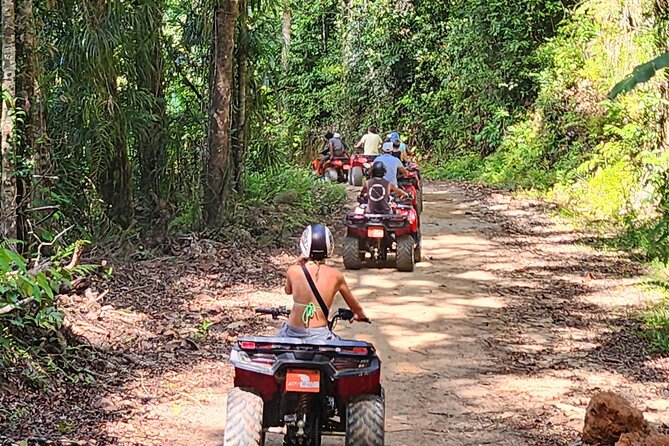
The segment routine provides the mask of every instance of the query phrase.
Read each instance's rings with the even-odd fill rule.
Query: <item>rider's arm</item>
[[[391,193],[393,192],[399,195],[400,195],[401,198],[408,198],[409,196],[409,194],[400,188],[396,186],[397,185],[391,183],[390,185],[390,189]]]
[[[363,146],[365,142],[365,136],[363,136],[359,142],[353,147],[358,148],[359,148]]]
[[[345,279],[342,274],[339,279],[339,290],[344,300],[348,306],[355,315],[354,320],[361,321],[368,320],[361,306],[357,300],[353,295]]]
[[[405,167],[401,166],[402,167],[398,167],[398,172],[403,175],[408,175],[408,171]]]
[[[285,293],[288,295],[293,295],[292,284],[290,277],[291,270],[293,270],[293,267],[290,267],[286,275],[285,289]]]
[[[360,194],[361,197],[365,197],[367,193],[367,185],[368,184],[364,183],[361,191]]]

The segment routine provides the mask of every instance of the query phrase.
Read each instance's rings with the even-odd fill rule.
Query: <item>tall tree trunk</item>
[[[26,210],[30,203],[35,203],[36,207],[44,205],[49,196],[47,179],[50,160],[45,142],[45,123],[42,97],[38,82],[41,71],[38,54],[36,31],[32,0],[19,0],[16,15],[16,28],[17,72],[16,77],[17,105],[24,113],[23,119],[17,123],[17,134],[22,136],[16,145],[17,159],[22,160],[34,159],[34,166],[31,170],[29,164],[17,166],[24,174],[17,177],[17,235],[19,239],[27,240],[28,234],[27,214]],[[37,220],[41,219],[42,215],[35,215]],[[33,174],[37,181],[33,183]]]
[[[660,105],[659,118],[660,131],[658,145],[659,149],[664,152],[669,151],[669,104],[669,79],[665,69],[657,74],[661,80],[660,87],[660,93],[663,100]],[[666,52],[669,48],[669,0],[656,0],[654,14],[655,12],[658,53]],[[661,173],[663,180],[663,184],[659,191],[660,195],[659,207],[663,212],[666,219],[669,203],[669,171],[665,168]]]
[[[669,48],[669,0],[656,0],[655,7],[655,15],[657,31],[657,39],[658,53],[666,52]],[[669,150],[669,104],[669,80],[666,71],[664,70],[657,75],[661,78],[661,83],[660,87],[662,99],[664,100],[660,106],[660,123],[661,127],[660,138],[660,145],[663,150]]]
[[[240,0],[239,7],[240,12],[238,22],[238,33],[236,57],[235,82],[235,103],[233,119],[233,150],[234,184],[236,190],[239,191],[243,189],[244,168],[246,157],[246,149],[248,145],[248,127],[247,123],[248,105],[248,87],[249,79],[248,60],[247,9],[247,0]]]
[[[290,48],[292,37],[291,29],[292,19],[291,3],[290,0],[284,0],[283,3],[282,26],[282,62],[284,73],[288,70],[289,66],[289,62]]]
[[[2,113],[0,126],[1,136],[1,146],[2,168],[0,188],[0,239],[16,238],[17,234],[16,196],[17,192],[16,188],[15,167],[16,156],[13,138],[15,122],[14,112],[16,63],[15,28],[15,11],[14,0],[2,0],[2,22],[3,28],[2,51],[2,67],[3,71],[2,92],[3,96],[2,105]]]
[[[138,135],[137,146],[140,168],[140,174],[142,190],[148,193],[154,193],[156,197],[163,197],[165,191],[161,187],[167,163],[165,126],[166,120],[166,113],[164,89],[164,61],[162,45],[162,14],[163,0],[156,0],[147,3],[143,12],[148,15],[149,26],[147,30],[141,30],[142,34],[137,36],[138,41],[143,42],[138,50],[144,57],[138,57],[139,69],[138,87],[151,95],[153,100],[151,112],[154,117],[154,121],[148,132]]]
[[[234,47],[235,25],[239,9],[238,0],[223,0],[216,5],[214,12],[214,29],[213,76],[211,92],[211,104],[209,116],[208,143],[208,157],[206,161],[206,172],[204,198],[204,215],[206,224],[213,225],[218,222],[223,214],[225,205],[231,191],[234,178],[234,170],[232,169],[231,142],[232,116],[231,117],[232,93],[234,82]]]
[[[40,82],[43,71],[43,66],[39,54],[37,37],[41,28],[41,24],[33,13],[33,0],[22,0],[24,4],[23,9],[23,14],[25,18],[26,28],[25,36],[27,56],[26,61],[31,74],[26,79],[31,83],[30,96],[25,96],[29,102],[27,109],[30,128],[30,146],[34,163],[34,169],[33,174],[37,184],[35,188],[35,198],[40,206],[50,200],[50,189],[52,185],[51,178],[53,177],[51,155],[47,141],[47,134],[44,97]]]
[[[124,136],[119,130],[112,133],[114,139],[110,142],[112,149],[108,162],[100,172],[97,179],[103,201],[107,207],[106,213],[113,222],[124,228],[129,227],[134,218],[134,211],[132,187],[132,169]],[[113,102],[119,103],[116,75],[113,70],[103,74],[106,78],[107,95],[114,97]],[[108,122],[116,124],[122,121],[122,117],[115,116],[116,110],[109,110]]]

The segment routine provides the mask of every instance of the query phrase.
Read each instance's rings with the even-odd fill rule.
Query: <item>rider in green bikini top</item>
[[[288,269],[285,287],[286,294],[293,295],[293,305],[289,319],[287,323],[279,334],[294,337],[311,337],[315,331],[320,332],[327,328],[327,320],[308,282],[307,275],[311,277],[326,307],[330,309],[337,294],[341,294],[345,302],[355,315],[354,320],[363,321],[368,319],[359,303],[352,293],[343,275],[337,270],[324,264],[325,259],[331,256],[334,248],[333,238],[329,229],[323,225],[313,224],[306,228],[301,238],[300,245],[302,254],[298,261]],[[305,336],[296,336],[303,332]]]

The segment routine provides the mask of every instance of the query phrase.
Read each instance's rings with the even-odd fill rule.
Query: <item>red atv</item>
[[[368,258],[373,261],[386,261],[389,254],[395,253],[396,268],[400,271],[412,272],[416,263],[421,261],[421,240],[419,219],[415,209],[409,203],[397,205],[397,212],[393,214],[365,214],[365,205],[361,203],[361,207],[346,215],[344,223],[347,227],[347,234],[343,249],[343,258],[346,269],[356,270],[361,268]]]
[[[411,195],[412,199],[411,204],[419,215],[422,213],[423,206],[422,189],[421,190],[420,172],[407,167],[408,173],[407,175],[398,177],[398,186]]]
[[[375,155],[353,154],[350,158],[349,184],[355,186],[362,186],[365,179],[369,177],[368,172],[377,156]]]
[[[350,160],[348,156],[342,157],[334,157],[323,162],[322,166],[320,165],[321,161],[317,159],[312,162],[312,169],[317,176],[321,177],[330,182],[347,182],[349,177],[350,164]]]
[[[235,369],[234,388],[228,393],[224,446],[264,446],[265,432],[272,427],[286,427],[284,446],[320,446],[322,435],[345,436],[346,446],[384,446],[385,405],[384,394],[380,383],[381,363],[372,344],[366,342],[340,340],[307,342],[300,339],[272,337],[241,337],[233,347],[229,357]],[[331,330],[338,320],[353,320],[353,313],[347,309],[340,309],[328,323]],[[262,314],[270,314],[274,318],[289,316],[290,310],[284,307],[255,310]]]

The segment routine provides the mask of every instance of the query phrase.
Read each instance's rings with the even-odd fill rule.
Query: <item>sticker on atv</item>
[[[369,226],[367,232],[367,236],[370,238],[383,238],[384,236],[384,229],[383,227],[379,227]]]
[[[295,392],[318,393],[320,390],[320,373],[316,370],[297,370],[293,369],[287,371],[286,378],[286,392]]]

